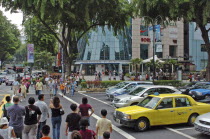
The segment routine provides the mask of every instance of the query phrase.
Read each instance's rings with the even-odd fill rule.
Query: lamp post
[[[152,25],[153,37],[153,79],[152,77],[153,83],[156,76],[156,72],[155,57],[156,48],[155,45],[155,31],[156,33],[155,25],[161,22],[158,21],[164,22],[163,21],[163,20],[161,16],[159,15],[154,18],[152,18],[148,16],[143,16],[142,18],[144,22],[144,19],[146,19],[146,22],[145,22],[147,25],[150,24]]]

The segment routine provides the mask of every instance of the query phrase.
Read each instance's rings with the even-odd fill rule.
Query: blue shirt
[[[15,131],[19,132],[23,130],[23,117],[25,114],[25,108],[21,106],[17,105],[19,104],[14,104],[14,105],[9,107],[7,111],[8,113],[8,115],[10,118],[9,126],[12,126],[13,127],[15,132],[17,132]]]

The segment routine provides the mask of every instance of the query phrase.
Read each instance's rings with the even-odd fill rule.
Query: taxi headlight
[[[124,119],[131,119],[131,115],[125,114],[124,115]]]
[[[201,92],[197,92],[196,90],[196,94],[201,96],[203,94]]]
[[[189,94],[192,94],[192,91],[189,91]]]
[[[121,103],[127,103],[129,101],[125,99],[118,101]]]

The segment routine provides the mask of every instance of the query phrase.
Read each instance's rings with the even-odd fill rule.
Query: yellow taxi
[[[130,127],[134,127],[136,131],[143,131],[147,130],[150,126],[164,125],[175,124],[183,123],[187,123],[191,126],[193,125],[195,120],[198,115],[210,112],[210,105],[208,104],[197,102],[191,97],[187,95],[179,94],[159,94],[155,95],[151,95],[147,97],[137,105],[136,106],[132,106],[116,109],[114,113],[114,120],[118,123],[122,125]]]

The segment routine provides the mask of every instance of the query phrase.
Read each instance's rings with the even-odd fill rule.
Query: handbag
[[[63,109],[61,107],[60,111],[60,115],[64,115],[65,113]]]
[[[18,92],[21,93],[21,88],[19,88]]]

